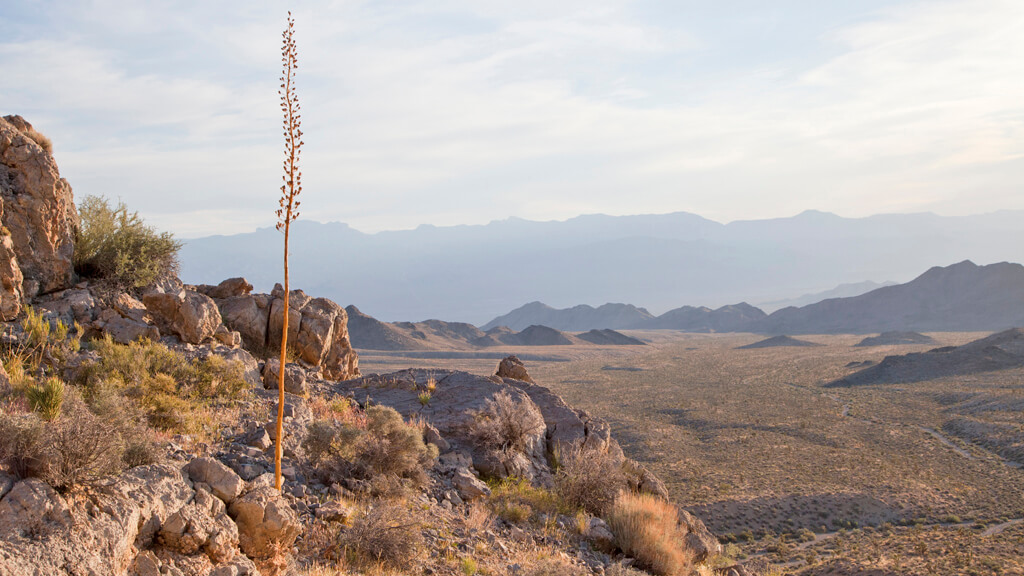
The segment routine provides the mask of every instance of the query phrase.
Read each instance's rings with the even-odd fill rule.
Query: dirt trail
[[[935,438],[944,445],[950,448],[960,455],[967,459],[974,460],[974,456],[965,450],[957,446],[945,436],[933,429],[921,426],[916,426],[914,427],[930,435]]]

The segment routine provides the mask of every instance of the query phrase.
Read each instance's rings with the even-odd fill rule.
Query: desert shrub
[[[148,430],[139,427],[136,434],[126,437],[122,457],[122,462],[125,468],[132,468],[152,464],[159,461],[159,454]]]
[[[325,479],[333,482],[349,477],[365,480],[375,480],[382,487],[386,481],[383,477],[411,479],[414,483],[421,484],[426,481],[425,470],[437,456],[437,447],[424,443],[421,431],[415,426],[405,422],[393,408],[382,406],[368,406],[365,413],[365,421],[324,420],[315,422],[308,426],[303,446],[311,463]]]
[[[45,453],[45,431],[44,424],[37,415],[31,414],[0,415],[0,463],[4,464],[8,471],[19,478],[37,477],[44,463]]]
[[[59,417],[65,394],[65,385],[59,378],[50,376],[44,383],[30,386],[26,391],[26,396],[33,411],[38,413],[44,420],[51,421]]]
[[[99,354],[99,360],[80,372],[78,380],[86,390],[87,402],[101,392],[109,394],[112,389],[135,400],[152,426],[164,430],[192,433],[198,432],[205,424],[210,404],[224,403],[239,397],[248,389],[243,368],[238,361],[227,361],[218,356],[212,355],[204,359],[191,361],[160,343],[139,340],[122,346],[107,336],[93,341],[89,345]]]
[[[32,140],[48,153],[52,154],[53,150],[53,145],[51,139],[35,129],[33,128],[25,131],[25,135]]]
[[[0,416],[0,461],[18,478],[37,477],[59,490],[67,490],[76,486],[89,484],[107,475],[118,472],[123,466],[121,436],[113,425],[94,415],[79,401],[66,404],[64,417],[47,424],[34,414]]]
[[[604,515],[614,502],[618,494],[626,485],[625,477],[622,471],[620,459],[616,459],[609,452],[575,446],[560,455],[560,465],[555,476],[555,491],[563,501],[572,506],[581,508],[592,514],[600,516]]]
[[[523,452],[529,448],[530,439],[545,429],[545,424],[539,409],[527,398],[515,399],[507,391],[501,391],[487,401],[485,408],[476,414],[469,432],[480,446],[488,449]]]
[[[679,522],[678,511],[670,502],[648,494],[638,494],[623,492],[618,497],[606,515],[606,520],[619,545],[625,553],[636,558],[641,566],[660,576],[682,576],[690,573],[692,569],[693,553],[685,547],[686,530]]]
[[[79,351],[81,345],[80,338],[84,329],[76,322],[71,328],[61,320],[52,321],[28,305],[25,309],[25,316],[20,324],[25,337],[22,344],[12,351],[13,356],[18,356],[23,366],[27,366],[33,371],[37,370],[42,364],[58,364],[65,360],[68,356]]]
[[[620,563],[616,563],[609,566],[605,569],[605,576],[647,576],[647,573],[628,566],[626,566]]]
[[[136,211],[131,213],[121,201],[114,208],[104,197],[86,196],[79,207],[80,226],[76,239],[74,257],[75,272],[85,277],[101,279],[118,288],[125,289],[139,288],[178,273],[178,252],[182,245],[168,232],[159,233],[145,224]]]
[[[119,472],[123,467],[122,457],[124,452],[120,434],[113,424],[94,415],[82,404],[75,403],[63,418],[48,425],[45,436],[46,441],[45,458],[41,478],[58,490],[67,490],[75,486],[86,485],[108,475]]]
[[[544,488],[531,485],[529,481],[519,478],[507,478],[497,482],[492,482],[490,486],[492,491],[488,504],[497,516],[508,522],[517,524],[532,520],[538,520],[541,515],[566,514],[572,512],[571,508],[561,501],[557,494]]]
[[[382,503],[372,508],[356,518],[351,527],[340,535],[339,544],[345,551],[350,560],[361,565],[381,565],[394,569],[407,569],[418,555],[423,543],[419,521],[402,505],[394,503]]]

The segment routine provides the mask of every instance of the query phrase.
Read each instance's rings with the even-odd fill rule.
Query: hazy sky
[[[185,237],[250,230],[274,224],[282,155],[278,97],[280,36],[289,6],[295,12],[300,60],[298,86],[305,127],[303,218],[346,222],[363,231],[483,222],[512,216],[548,220],[588,213],[628,214],[691,211],[719,221],[786,216],[814,207],[852,217],[882,212],[932,211],[950,216],[1024,206],[1024,2],[1017,0],[894,1],[890,0],[667,1],[483,0],[269,2],[4,0],[0,6],[0,114],[20,113],[54,140],[57,161],[77,193],[120,197],[152,223]]]

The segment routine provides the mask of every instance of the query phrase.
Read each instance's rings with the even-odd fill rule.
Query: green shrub
[[[42,384],[36,384],[29,387],[26,391],[26,396],[33,411],[38,413],[44,420],[51,421],[57,419],[60,415],[65,393],[64,383],[58,377],[50,377]]]
[[[529,481],[519,478],[507,478],[500,481],[491,483],[492,494],[488,500],[489,505],[497,516],[509,522],[516,524],[525,522],[529,520],[539,520],[540,515],[570,514],[574,511],[554,492],[544,488],[531,485]]]
[[[136,211],[131,213],[121,201],[113,208],[104,197],[86,196],[78,208],[81,222],[76,239],[74,258],[75,271],[83,277],[102,279],[121,289],[139,288],[178,273],[178,252],[183,245],[167,232],[159,233],[145,224]]]

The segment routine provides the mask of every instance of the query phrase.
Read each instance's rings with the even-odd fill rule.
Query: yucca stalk
[[[278,410],[276,424],[275,451],[275,489],[282,490],[283,419],[284,415],[285,389],[284,383],[289,322],[289,235],[291,222],[298,218],[300,202],[296,200],[302,189],[299,159],[302,142],[300,107],[294,84],[295,71],[298,66],[296,44],[294,38],[294,20],[289,10],[286,30],[283,32],[282,59],[283,71],[279,91],[284,119],[285,159],[283,163],[284,174],[279,207],[276,212],[278,220],[276,228],[284,233],[284,276],[283,317],[279,367],[278,372]]]

